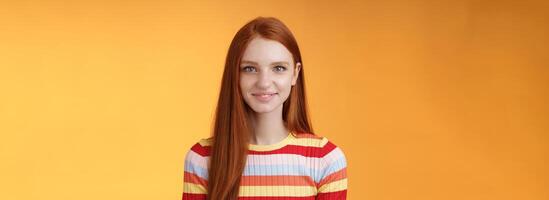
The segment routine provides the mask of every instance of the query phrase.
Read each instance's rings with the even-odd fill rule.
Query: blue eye
[[[276,71],[284,71],[287,69],[285,67],[281,66],[277,66],[274,68],[278,70]]]

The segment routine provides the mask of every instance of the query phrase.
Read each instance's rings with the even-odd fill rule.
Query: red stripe
[[[323,157],[337,147],[333,144],[334,143],[328,142],[325,146],[321,148],[317,147],[304,146],[296,145],[287,145],[284,147],[276,150],[270,151],[256,151],[250,150],[249,153],[253,155],[258,155],[279,154],[292,154],[301,155],[307,157],[314,157],[318,158]]]
[[[258,175],[254,176],[242,176],[240,186],[277,186],[281,185],[302,186],[315,186],[314,180],[311,179],[311,177],[307,176],[280,175],[265,175],[261,176]]]
[[[205,200],[207,196],[205,195],[207,194],[199,194],[187,193],[183,193],[182,198],[182,200]]]
[[[345,200],[346,198],[347,190],[342,190],[340,191],[324,193],[318,193],[316,197],[316,200]]]
[[[290,144],[278,149],[270,151],[258,151],[250,150],[247,152],[251,155],[258,155],[281,154],[292,154],[301,155],[307,157],[314,157],[318,158],[323,157],[330,152],[336,148],[336,145],[329,141],[322,148],[318,147],[305,146],[297,145],[292,145]],[[191,149],[198,154],[205,157],[210,156],[211,146],[202,146],[197,142]]]
[[[205,187],[207,187],[207,183],[208,181],[202,178],[195,174],[191,173],[185,171],[184,174],[184,182],[197,184],[201,185]]]
[[[345,167],[340,170],[329,175],[322,180],[317,184],[317,187],[321,187],[323,185],[328,183],[333,182],[340,180],[341,180],[347,177],[346,171],[347,168]]]
[[[210,154],[211,149],[210,146],[203,146],[199,143],[197,143],[191,147],[191,150],[204,157],[207,156],[211,155]]]

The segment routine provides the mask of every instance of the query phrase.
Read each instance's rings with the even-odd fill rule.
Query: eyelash
[[[286,67],[282,66],[278,65],[280,66],[275,66],[275,68],[281,68],[280,72],[281,71],[285,71],[286,69]],[[245,70],[248,68],[254,68],[251,66],[246,66],[242,68],[243,71],[247,72],[249,72]]]

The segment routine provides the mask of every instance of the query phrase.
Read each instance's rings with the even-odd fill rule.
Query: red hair
[[[212,144],[208,182],[208,200],[234,200],[238,198],[240,182],[246,162],[250,134],[254,134],[250,124],[250,118],[253,111],[243,100],[239,85],[239,65],[244,52],[249,42],[256,37],[261,37],[280,42],[291,52],[294,62],[294,68],[297,62],[302,63],[296,83],[292,88],[289,97],[283,104],[283,111],[282,115],[285,127],[293,133],[314,133],[308,116],[305,89],[303,64],[297,42],[287,26],[277,19],[272,17],[257,17],[243,26],[235,35],[230,45],[226,59],[212,131]]]

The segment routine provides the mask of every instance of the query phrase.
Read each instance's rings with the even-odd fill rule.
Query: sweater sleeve
[[[346,158],[342,150],[331,142],[329,140],[326,145],[322,148],[328,153],[321,159],[321,178],[318,184],[317,195],[316,200],[345,200],[347,193],[347,175],[346,171],[347,167],[347,163]]]
[[[183,191],[182,200],[205,200],[207,192],[207,162],[206,157],[201,154],[203,147],[197,142],[186,154],[185,158],[184,167],[184,176]]]

